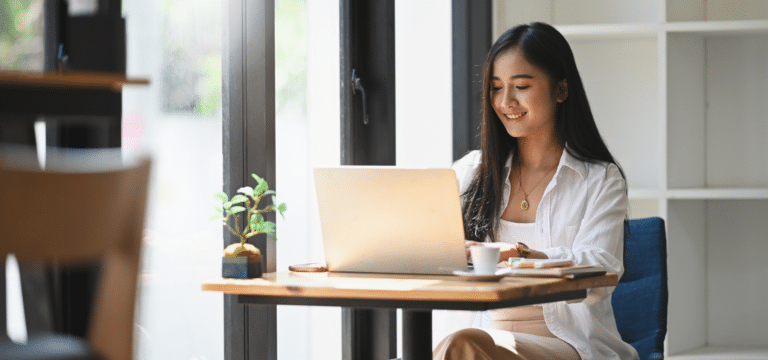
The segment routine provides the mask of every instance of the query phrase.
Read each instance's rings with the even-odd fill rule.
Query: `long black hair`
[[[481,143],[481,162],[468,188],[463,194],[463,213],[466,239],[484,241],[487,236],[495,242],[496,229],[503,199],[503,170],[510,153],[517,159],[518,155],[517,139],[509,135],[493,108],[490,94],[493,63],[500,54],[512,48],[518,49],[530,63],[538,67],[548,75],[552,85],[566,80],[569,94],[564,102],[558,103],[555,113],[555,131],[558,142],[575,158],[589,162],[604,161],[618,165],[606,146],[597,129],[571,49],[565,38],[553,27],[544,23],[536,22],[516,26],[503,33],[492,46],[485,59],[483,70]],[[625,175],[619,166],[620,173]]]

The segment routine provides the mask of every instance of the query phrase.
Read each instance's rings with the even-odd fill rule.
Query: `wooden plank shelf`
[[[5,71],[0,71],[0,85],[9,85],[25,87],[71,88],[84,88],[110,90],[117,92],[121,90],[124,85],[148,85],[150,80],[144,79],[131,79],[122,74],[74,71],[56,72]]]

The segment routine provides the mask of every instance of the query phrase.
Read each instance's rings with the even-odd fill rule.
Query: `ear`
[[[557,102],[560,103],[564,102],[568,97],[568,88],[567,79],[564,79],[561,81],[556,85],[555,94]]]

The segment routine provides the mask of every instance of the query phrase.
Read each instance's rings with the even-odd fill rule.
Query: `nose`
[[[500,105],[502,106],[500,107],[512,107],[517,101],[516,97],[512,88],[508,87],[505,87],[501,95],[502,96]]]

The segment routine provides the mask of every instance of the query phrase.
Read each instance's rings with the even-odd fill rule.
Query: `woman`
[[[564,37],[551,26],[540,22],[513,27],[502,35],[491,48],[485,61],[483,77],[483,109],[481,151],[471,152],[454,165],[459,180],[468,246],[489,242],[504,244],[500,259],[511,257],[571,259],[576,263],[603,266],[610,272],[623,273],[623,227],[627,212],[627,190],[623,173],[599,135],[570,47]],[[434,359],[634,359],[639,357],[632,346],[622,341],[615,324],[610,295],[612,288],[598,288],[588,292],[587,300],[576,303],[561,302],[491,311],[482,329],[465,329],[449,335],[438,345],[433,354]]]

